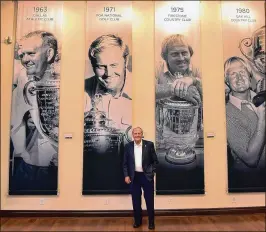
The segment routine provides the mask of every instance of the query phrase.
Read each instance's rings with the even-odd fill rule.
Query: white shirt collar
[[[135,140],[134,142],[134,146],[142,146],[142,139],[141,142],[138,144],[136,144]]]
[[[252,105],[253,107],[253,103],[251,101],[243,100],[240,99],[230,94],[229,95],[229,102],[239,109],[240,111],[241,109],[241,104],[244,103],[248,103]],[[250,89],[250,93],[251,99],[257,94],[251,90]]]

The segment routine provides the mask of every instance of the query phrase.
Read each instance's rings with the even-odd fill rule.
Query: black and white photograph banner
[[[86,32],[86,59],[84,105],[84,139],[83,162],[83,186],[82,191],[83,195],[96,194],[129,194],[129,186],[125,183],[122,166],[123,162],[123,153],[124,145],[132,140],[132,58],[131,54],[132,34],[132,5],[131,1],[87,1],[87,7]]]
[[[265,1],[222,1],[222,17],[224,68],[225,98],[226,109],[227,143],[228,185],[228,192],[266,192],[266,186],[265,133],[265,103],[266,97],[265,64]]]
[[[200,56],[201,52],[200,45],[200,1],[155,1],[155,50],[156,108],[156,149],[159,162],[156,174],[156,194],[200,194],[204,193],[204,157],[202,91],[202,78],[200,70]]]
[[[58,142],[59,120],[59,102],[60,80],[60,64],[62,33],[63,7],[63,2],[41,1],[18,1],[17,6],[16,40],[14,58],[14,72],[12,86],[12,101],[10,133],[9,188],[9,195],[56,195],[58,186]]]

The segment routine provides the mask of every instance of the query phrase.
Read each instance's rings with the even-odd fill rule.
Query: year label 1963
[[[48,8],[47,10],[47,7],[32,7],[34,8],[34,12],[47,12]]]

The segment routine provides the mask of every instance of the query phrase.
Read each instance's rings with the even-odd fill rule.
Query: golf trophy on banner
[[[166,154],[165,158],[168,163],[182,165],[187,164],[193,162],[196,158],[195,146],[197,141],[199,138],[198,134],[199,112],[199,105],[194,105],[190,102],[176,96],[168,98],[159,100],[157,104],[157,129],[160,143],[159,147],[166,150]]]
[[[59,96],[60,80],[56,79],[46,79],[44,78],[40,80],[31,80],[25,84],[23,92],[24,98],[26,103],[34,107],[34,97],[36,97],[37,106],[39,113],[39,126],[43,135],[47,136],[46,137],[52,144],[57,146],[58,142],[59,122]]]
[[[91,110],[85,113],[85,118],[84,127],[85,125],[84,149],[86,152],[91,151],[96,151],[102,153],[116,151],[120,154],[120,149],[123,144],[124,135],[127,142],[131,141],[128,136],[128,133],[131,127],[126,130],[125,135],[118,129],[112,126],[114,123],[111,119],[107,118],[106,113],[102,111],[98,110],[97,105],[101,103],[102,98],[102,94],[96,94],[92,102],[92,106]]]
[[[266,98],[266,84],[265,75],[266,73],[265,68],[266,70],[265,63],[265,25],[254,32],[251,38],[246,38],[240,41],[239,47],[242,54],[255,66],[258,71],[262,74],[263,78],[258,82],[256,92],[257,90],[257,95],[253,98],[253,102],[255,106],[258,106],[265,102]]]

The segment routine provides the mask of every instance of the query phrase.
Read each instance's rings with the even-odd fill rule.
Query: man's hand
[[[193,80],[192,78],[187,76],[188,77],[184,77],[180,79],[177,79],[174,83],[174,89],[175,95],[181,98],[184,98],[187,94],[188,89],[192,84],[193,86]]]
[[[182,98],[190,102],[194,105],[200,105],[201,103],[201,97],[199,92],[195,86],[190,86],[188,89],[186,96],[185,96]]]
[[[58,166],[58,153],[57,153],[55,154],[54,154],[51,160],[51,162],[54,166]]]
[[[128,176],[125,177],[125,182],[128,184],[132,183],[131,182],[130,177]]]
[[[30,113],[29,112],[26,118],[26,123],[28,127],[30,130],[34,130],[36,127]]]

